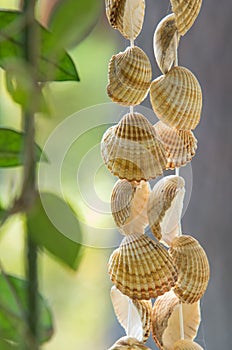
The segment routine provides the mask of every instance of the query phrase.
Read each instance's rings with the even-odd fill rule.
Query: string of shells
[[[113,285],[110,294],[113,308],[117,319],[126,335],[115,342],[109,350],[151,350],[145,344],[151,334],[154,341],[160,350],[202,350],[201,346],[194,342],[201,320],[200,301],[206,290],[210,275],[209,263],[205,251],[198,241],[189,235],[182,235],[181,221],[185,192],[185,179],[179,175],[179,168],[185,166],[195,155],[197,148],[197,140],[192,132],[200,122],[202,106],[202,90],[196,77],[189,69],[178,65],[178,47],[180,40],[195,22],[201,7],[201,0],[171,0],[172,13],[162,19],[155,30],[153,39],[155,60],[163,74],[152,81],[152,70],[150,61],[145,51],[133,44],[143,27],[145,11],[145,0],[105,0],[107,17],[110,25],[130,41],[130,45],[122,52],[113,55],[109,63],[107,93],[113,102],[130,108],[117,124],[107,129],[102,137],[101,146],[102,159],[111,173],[119,178],[115,184],[111,196],[111,209],[113,218],[117,228],[123,237],[120,246],[111,253],[108,265],[108,272]],[[134,110],[146,98],[149,93],[152,108],[159,121],[152,125],[146,116]],[[168,169],[175,170],[176,174],[157,179]],[[152,190],[149,183],[152,178],[157,180]],[[146,233],[148,226],[154,237],[150,237]]]

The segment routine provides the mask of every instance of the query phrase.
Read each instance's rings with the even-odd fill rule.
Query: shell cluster
[[[152,331],[152,337],[160,350],[198,350],[203,349],[194,342],[201,320],[200,301],[206,290],[210,274],[208,259],[204,250],[198,241],[191,236],[182,234],[181,219],[184,204],[185,188],[185,179],[179,175],[179,168],[190,162],[196,153],[197,141],[193,133],[200,121],[202,106],[202,93],[200,85],[194,74],[187,68],[178,66],[178,47],[180,39],[192,26],[200,10],[202,0],[171,0],[172,13],[161,20],[155,31],[153,40],[154,54],[162,75],[152,81],[152,70],[150,60],[142,49],[133,44],[142,29],[145,11],[145,0],[105,0],[107,17],[111,26],[119,31],[126,39],[130,40],[130,44],[123,52],[113,55],[109,63],[107,92],[112,101],[130,108],[117,124],[107,129],[102,137],[101,146],[102,159],[111,173],[119,178],[115,184],[111,196],[111,212],[117,228],[124,237],[118,248],[113,251],[109,259],[108,272],[113,285],[110,293],[112,304],[118,321],[127,335],[119,340],[108,350],[150,350],[144,344]],[[160,121],[153,125],[144,115],[133,109],[142,102],[149,93],[153,110]],[[176,170],[176,174],[159,179],[151,189],[148,181],[162,175],[167,169]],[[145,232],[148,225],[154,237],[150,238]],[[152,298],[156,298],[152,306]]]

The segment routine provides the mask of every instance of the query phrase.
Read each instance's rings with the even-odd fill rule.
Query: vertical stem
[[[21,198],[20,196],[21,204],[25,210],[30,209],[34,202],[36,191],[36,162],[34,142],[35,140],[35,120],[34,122],[36,107],[36,92],[38,88],[37,79],[37,73],[38,47],[39,41],[37,35],[37,28],[34,13],[36,0],[23,0],[22,9],[25,17],[24,40],[24,58],[32,80],[32,97],[28,106],[22,111],[23,121],[23,128],[25,133],[24,150],[24,171]],[[26,272],[28,283],[27,297],[28,311],[27,320],[29,333],[25,342],[25,349],[39,350],[38,331],[38,323],[39,315],[37,294],[38,296],[38,248],[27,231],[25,247],[26,252],[25,256],[26,260]],[[26,347],[30,338],[30,348]]]

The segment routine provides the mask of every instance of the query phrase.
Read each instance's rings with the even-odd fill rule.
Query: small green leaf
[[[41,198],[38,197],[36,202],[27,219],[28,232],[37,244],[45,248],[62,262],[74,270],[78,268],[82,255],[82,245],[76,242],[81,242],[81,232],[79,223],[71,209],[62,199],[51,193],[40,193]],[[45,206],[49,213],[49,218],[43,205],[45,202]],[[75,242],[69,238],[71,236],[75,238]],[[52,224],[55,223],[56,227]],[[67,233],[67,236],[63,235]]]
[[[4,276],[0,273],[0,337],[17,343],[24,336],[25,328],[25,321],[24,316],[28,313],[27,304],[27,281],[18,278],[13,276],[7,276],[7,278],[10,282],[14,289],[14,292],[17,293],[17,297],[20,302],[20,306],[16,300],[11,288],[8,282]],[[39,309],[39,340],[41,344],[49,340],[53,334],[53,328],[52,315],[50,310],[46,302],[41,295],[38,295]],[[22,314],[22,309],[24,314]]]
[[[23,154],[22,154],[24,138],[24,134],[11,129],[4,128],[0,128],[0,167],[11,167],[23,165]],[[36,150],[36,157],[37,161],[47,161],[46,157],[42,152],[41,148],[37,145],[35,145]]]
[[[76,0],[67,0],[63,1],[59,1],[54,10],[50,19],[49,27],[53,34],[53,47],[71,47],[78,44],[82,40],[87,36],[96,24],[96,23],[99,18],[99,14],[102,7],[101,1],[91,0],[80,1]]]
[[[75,66],[70,56],[64,49],[60,49],[58,53],[50,44],[55,41],[52,39],[53,34],[37,23],[38,27],[38,36],[40,40],[38,44],[40,48],[38,67],[38,81],[42,82],[51,81],[66,81],[71,80],[78,81],[79,77]],[[23,24],[24,18],[22,12],[1,10],[0,13],[0,66],[5,70],[9,61],[16,58],[23,60],[24,56],[23,47]]]

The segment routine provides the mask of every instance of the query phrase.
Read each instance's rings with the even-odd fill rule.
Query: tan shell
[[[200,11],[202,3],[202,0],[170,0],[170,1],[172,5],[172,9],[176,16],[176,24],[178,31],[181,35],[184,35],[191,27],[195,21]]]
[[[200,84],[194,75],[187,69],[183,67],[173,67],[167,74],[159,77],[152,82],[150,90],[150,98],[153,109],[159,119],[168,125],[177,129],[186,130],[195,129],[200,120],[202,105],[202,94]]]
[[[134,40],[138,36],[141,31],[143,25],[145,10],[145,0],[106,0],[106,11],[107,17],[109,21],[113,28],[118,29],[124,37],[130,40]]]
[[[161,20],[157,27],[155,31],[153,40],[154,52],[157,63],[160,69],[164,74],[168,72],[172,66],[174,62],[177,55],[177,52],[179,40],[179,34],[178,34],[175,22],[175,14],[170,14]]]
[[[179,299],[172,290],[157,298],[155,302],[153,307],[152,318],[152,334],[153,338],[160,349],[173,350],[173,344],[181,338],[180,331],[180,306]],[[197,302],[193,304],[182,304],[183,311],[184,329],[185,338],[192,340],[196,337],[201,320],[200,307],[200,302]]]
[[[163,178],[156,183],[153,189],[150,194],[147,207],[149,224],[152,232],[157,239],[163,241],[167,244],[170,245],[175,236],[179,235],[179,229],[178,231],[183,206],[183,202],[185,193],[185,182],[183,178],[175,175],[171,175]]]
[[[178,340],[174,345],[174,346],[173,350],[204,350],[200,345],[190,340],[183,339],[185,340]]]
[[[157,135],[162,143],[166,151],[167,165],[167,169],[174,169],[179,167],[184,166],[189,162],[190,162],[195,154],[197,147],[197,140],[191,130],[177,130],[168,126],[164,123],[160,121],[154,125],[155,130]]]
[[[102,155],[104,162],[112,173],[122,179],[126,179],[129,181],[136,181],[147,180],[151,178],[155,178],[163,173],[163,171],[166,167],[166,160],[165,151],[160,141],[156,137],[155,130],[149,121],[141,114],[137,113],[127,114],[120,120],[119,124],[108,129],[103,136],[101,147]]]
[[[140,104],[144,100],[148,93],[150,87],[152,75],[151,65],[149,59],[145,53],[140,49],[140,48],[136,47],[128,47],[125,51],[113,56],[110,61],[109,65],[108,78],[107,92],[109,97],[111,98],[113,102],[116,102],[122,105],[130,106]]]
[[[111,290],[111,298],[115,313],[119,322],[126,332],[127,336],[135,338],[142,342],[146,342],[150,334],[151,324],[151,317],[152,305],[151,301],[141,300],[142,301],[136,300],[132,300],[127,295],[122,294],[114,285]],[[130,319],[127,318],[130,311]],[[129,325],[127,324],[129,319]]]
[[[114,344],[109,350],[152,350],[146,346],[141,342],[134,338],[128,337],[123,337]]]
[[[117,226],[121,229],[124,234],[144,233],[144,230],[148,223],[147,212],[147,202],[149,197],[150,191],[150,186],[148,182],[142,181],[139,183],[131,183],[126,180],[118,180],[115,185],[112,192],[111,199],[111,209],[114,220]]]
[[[166,250],[161,245],[144,235],[135,234],[126,236],[119,247],[111,255],[109,263],[109,271],[110,277],[115,286],[124,294],[128,296],[132,299],[147,300],[151,299],[163,294],[171,289],[175,283],[177,277],[176,275],[176,271]]]
[[[174,291],[181,301],[188,303],[193,303],[197,301],[202,297],[206,290],[208,283],[210,275],[210,270],[208,260],[205,252],[197,240],[192,237],[187,235],[182,236],[178,237],[173,240],[169,252],[178,271],[178,280],[174,288]]]

